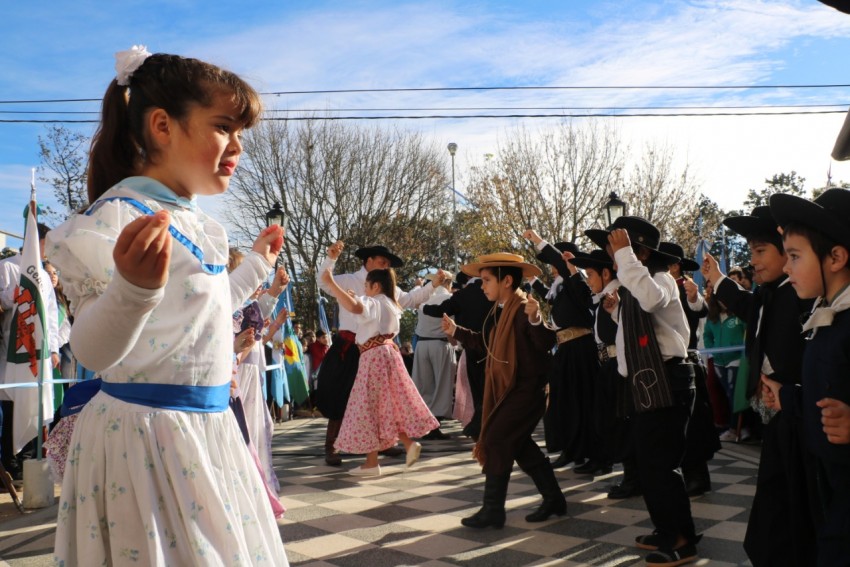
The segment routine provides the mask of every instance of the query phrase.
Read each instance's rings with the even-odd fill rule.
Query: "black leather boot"
[[[566,451],[562,451],[555,461],[552,463],[552,467],[556,469],[564,467],[571,462],[571,459],[567,456]]]
[[[334,447],[335,442],[337,438],[342,424],[342,420],[330,420],[329,418],[326,433],[325,448],[325,463],[331,466],[341,466],[342,462],[341,456]]]
[[[475,528],[483,528],[492,527],[500,529],[504,526],[506,514],[505,511],[505,504],[507,489],[510,477],[509,473],[505,475],[486,475],[485,480],[485,485],[482,508],[472,516],[460,520],[463,526]]]
[[[527,472],[534,482],[538,490],[543,497],[543,501],[536,511],[526,516],[525,518],[527,522],[543,522],[553,515],[562,516],[566,514],[567,506],[566,500],[560,488],[551,465],[548,460],[540,465],[529,470]]]
[[[633,459],[624,459],[623,464],[624,474],[621,482],[612,486],[606,496],[610,499],[623,499],[642,494],[638,474],[636,461]]]

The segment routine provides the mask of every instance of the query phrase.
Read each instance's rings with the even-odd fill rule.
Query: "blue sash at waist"
[[[148,383],[115,383],[103,381],[100,389],[110,395],[125,402],[163,409],[205,413],[222,412],[228,409],[230,394],[230,382],[217,386],[196,386]]]

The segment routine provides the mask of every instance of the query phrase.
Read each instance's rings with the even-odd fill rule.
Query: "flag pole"
[[[37,461],[42,461],[42,440],[44,424],[43,393],[43,361],[40,357],[36,357],[36,364],[38,365],[37,378],[38,414],[37,425],[36,448],[36,457]],[[30,209],[34,220],[37,223],[36,187],[35,182],[35,168],[32,168],[30,205]]]

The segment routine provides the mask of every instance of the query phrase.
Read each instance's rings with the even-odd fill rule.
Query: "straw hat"
[[[461,270],[466,274],[473,277],[478,277],[482,268],[511,267],[521,268],[524,277],[538,276],[542,275],[542,271],[536,266],[525,262],[523,257],[515,254],[501,253],[488,254],[480,256],[473,262],[462,266]]]

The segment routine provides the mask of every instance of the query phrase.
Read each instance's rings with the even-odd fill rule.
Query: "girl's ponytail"
[[[101,122],[93,138],[90,151],[87,183],[89,203],[92,203],[111,187],[123,179],[137,173],[141,158],[140,153],[131,133],[127,101],[128,87],[118,85],[113,78],[103,98]]]

